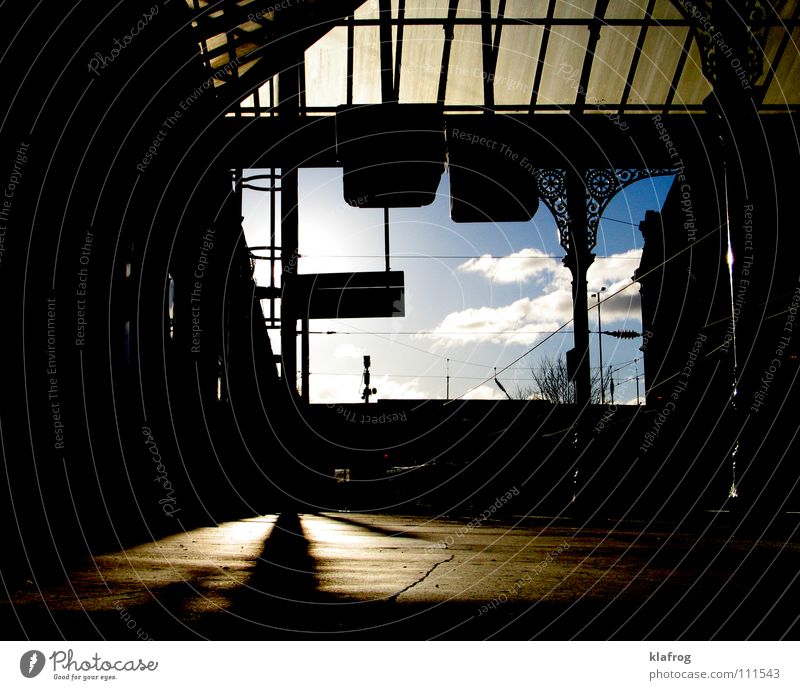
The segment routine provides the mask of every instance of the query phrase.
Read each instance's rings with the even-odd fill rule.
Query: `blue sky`
[[[337,331],[332,335],[311,335],[311,402],[359,402],[362,388],[362,354],[372,355],[372,385],[378,389],[377,398],[445,398],[446,361],[450,358],[450,396],[503,399],[503,394],[492,381],[482,382],[540,342],[571,317],[570,274],[562,265],[555,222],[544,204],[529,223],[457,224],[449,219],[449,183],[445,172],[434,203],[427,207],[390,210],[392,269],[405,271],[406,317],[389,319],[312,320],[311,331]],[[343,200],[341,168],[300,170],[300,272],[379,271],[384,269],[383,210],[351,208]],[[595,262],[589,272],[589,291],[606,285],[610,292],[627,284],[637,266],[642,240],[637,225],[648,209],[660,209],[672,178],[655,178],[638,182],[619,193],[608,206],[598,234]],[[615,369],[616,403],[636,402],[634,359],[640,356],[641,340],[622,340],[603,335],[604,366]],[[538,366],[542,355],[561,355],[572,346],[571,324],[498,377],[510,393],[531,385],[530,367]],[[636,284],[602,305],[603,330],[622,329],[642,330]],[[267,244],[265,195],[246,191],[244,196],[245,234],[249,246]],[[597,334],[591,336],[592,366],[598,366]],[[259,262],[256,277],[260,284],[268,280],[265,262]],[[590,329],[597,330],[596,308],[590,312]]]

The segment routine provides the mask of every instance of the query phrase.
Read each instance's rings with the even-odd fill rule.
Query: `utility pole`
[[[611,404],[614,405],[614,394],[615,388],[613,376],[613,373],[610,368],[609,374],[610,384],[610,388]]]
[[[591,296],[597,298],[598,322],[598,342],[599,354],[600,376],[600,392],[601,404],[605,405],[605,398],[603,372],[602,338],[601,310],[601,293],[608,289],[603,285],[597,293],[593,293]]]
[[[384,208],[384,234],[385,256],[385,269],[387,273],[390,272],[390,235],[389,212],[389,208]]]

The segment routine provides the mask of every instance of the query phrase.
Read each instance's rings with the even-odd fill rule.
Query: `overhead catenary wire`
[[[345,332],[337,331],[335,334],[345,335],[362,335],[373,336],[399,346],[408,348],[429,356],[444,360],[449,358],[453,362],[465,365],[474,366],[488,369],[494,366],[493,364],[480,363],[456,358],[443,354],[436,353],[426,349],[404,342],[387,337],[384,333],[395,335],[395,332],[385,332],[369,331],[365,329],[363,330],[349,331]],[[544,331],[539,334],[546,334],[551,333],[551,331]],[[529,331],[524,331],[519,334],[531,333]],[[417,334],[417,332],[407,332],[412,335]],[[565,331],[564,334],[571,334],[571,331]],[[458,335],[471,335],[459,332]],[[330,334],[334,334],[326,332],[319,333]],[[481,335],[479,332],[473,335]]]
[[[680,250],[657,265],[638,276],[639,280],[632,280],[625,285],[612,292],[605,298],[588,307],[588,311],[598,307],[602,304],[633,285],[644,277],[656,271],[685,252],[691,250],[693,246],[707,239],[717,232],[723,226],[718,226],[696,240],[696,242]],[[575,319],[569,319],[556,330],[540,342],[536,344],[505,367],[500,369],[498,373],[502,373],[522,359],[534,351],[567,326]],[[479,384],[471,388],[448,402],[452,402],[459,399],[480,387],[493,380],[494,376],[490,376]]]
[[[564,255],[553,255],[521,256],[485,254],[481,255],[445,255],[423,254],[392,254],[391,259],[409,259],[464,260],[478,260],[482,259],[501,260],[543,260],[562,259]],[[348,258],[346,259],[384,259],[386,255],[370,254],[301,254],[296,258],[315,259]],[[613,260],[640,261],[640,256],[596,256],[594,260]],[[258,259],[262,257],[254,256]]]
[[[501,374],[507,370],[513,365],[542,345],[559,332],[563,328],[572,323],[573,319],[571,319],[558,329],[552,333],[514,360],[508,365],[500,370],[499,372],[495,371],[494,375],[490,376],[479,384],[471,388],[450,401],[451,402],[459,399],[496,378],[498,374]]]
[[[388,372],[372,372],[373,377],[382,377],[414,379],[442,379],[441,374],[408,374]],[[337,372],[315,371],[311,374],[319,376],[351,376],[354,374],[347,372]],[[450,378],[465,380],[484,380],[483,376],[477,376],[450,374]],[[533,377],[514,376],[512,380],[519,381],[532,381],[537,380]],[[542,367],[531,367],[530,369],[520,368],[518,370],[536,371],[537,370],[545,371],[546,369]],[[625,368],[631,365],[631,362],[612,371],[615,372]],[[592,367],[592,369],[598,369],[598,367]]]
[[[487,335],[505,335],[509,334],[522,335],[532,334],[541,335],[550,333],[553,331],[531,330],[521,330],[483,331],[473,333],[461,331],[365,331],[308,331],[312,335],[399,335],[422,336],[456,335],[468,337]],[[565,331],[564,334],[570,334],[574,331]]]
[[[606,297],[594,304],[588,306],[588,312],[641,281],[646,276],[662,268],[668,263],[684,253],[691,250],[693,246],[713,236],[722,226],[719,226],[704,234],[692,244],[679,250],[672,255],[643,273],[638,275],[638,280],[631,280],[625,285],[610,293]],[[397,332],[372,332],[364,330],[351,332],[330,332],[331,334],[368,335],[380,338],[392,343],[406,347],[427,355],[442,359],[449,359],[460,364],[490,368],[494,365],[480,364],[435,353],[408,343],[393,340],[382,333],[397,335]],[[563,331],[574,319],[570,319],[553,331],[535,333],[540,334],[548,333],[546,337],[497,372],[501,374],[511,369],[518,362],[544,344],[557,334],[568,335],[574,331]],[[482,378],[480,383],[447,402],[452,402],[459,399],[493,380],[495,376],[491,375],[486,378]],[[456,335],[473,336],[481,336],[484,332],[474,333],[467,333],[457,332]],[[533,333],[532,331],[511,331],[518,334]],[[423,334],[420,332],[405,332],[405,334],[414,335]],[[434,331],[429,335],[437,335]],[[328,332],[318,332],[328,334]]]
[[[477,256],[473,255],[444,255],[422,254],[393,254],[391,258],[400,259],[433,259],[444,260],[448,259],[459,260],[481,259],[504,260],[537,260],[562,259],[564,254],[544,254],[536,256],[521,256],[485,254]],[[320,254],[302,254],[297,258],[385,258],[385,254],[361,254],[357,255],[345,254],[328,255]],[[637,261],[640,257],[633,256],[611,255],[596,255],[594,260],[620,260]],[[639,228],[639,223],[613,218],[603,217],[600,222],[613,222]],[[270,247],[254,247],[250,249],[266,249]],[[641,247],[634,247],[631,249],[641,251]]]
[[[444,377],[440,375],[428,374],[407,374],[385,373],[373,372],[373,377],[382,377],[412,379],[436,379],[440,380]],[[310,374],[317,376],[352,376],[352,374],[344,372],[319,372],[315,371]],[[471,380],[483,380],[484,377],[456,375],[451,374],[450,379]],[[536,381],[531,377],[515,377],[511,380],[518,381]]]

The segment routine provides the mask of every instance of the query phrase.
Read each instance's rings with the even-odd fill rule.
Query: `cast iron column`
[[[287,161],[282,169],[281,186],[281,245],[282,287],[297,274],[298,257],[298,161]],[[282,377],[289,393],[293,396],[297,396],[297,320],[299,315],[290,308],[286,299],[281,299],[281,349]],[[291,121],[297,121],[299,108],[299,70],[303,68],[303,61],[281,73],[279,84],[279,117]]]
[[[566,174],[566,187],[569,243],[563,262],[569,269],[572,275],[573,321],[573,336],[575,361],[577,365],[574,378],[575,390],[575,401],[581,408],[591,403],[591,383],[589,353],[589,337],[587,271],[594,258],[594,254],[589,250],[587,231],[586,188],[585,181],[580,173],[574,170],[568,170]]]

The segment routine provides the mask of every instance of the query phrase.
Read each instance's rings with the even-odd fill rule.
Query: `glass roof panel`
[[[781,19],[786,20],[790,19],[797,5],[798,0],[788,0],[785,4],[780,10],[779,14]]]
[[[399,25],[391,25],[391,64],[393,79],[396,71],[398,40],[398,35]],[[405,32],[405,27],[402,28]]]
[[[605,13],[605,18],[610,19],[625,19],[638,20],[643,19],[648,0],[610,0],[608,7]]]
[[[480,0],[459,0],[456,18],[468,18],[473,19],[480,18],[481,14],[480,9]]]
[[[768,29],[767,36],[764,47],[763,62],[763,71],[761,76],[757,79],[756,83],[760,85],[763,84],[769,73],[777,51],[786,33],[785,27],[773,27]]]
[[[239,114],[243,117],[256,117],[255,108],[255,98],[253,93],[240,103],[242,110]]]
[[[237,69],[237,73],[239,77],[240,77],[261,61],[261,56],[243,64],[240,63],[239,67]],[[222,83],[220,80],[220,84]]]
[[[594,16],[596,0],[558,0],[554,6],[556,21],[566,21],[551,28],[536,104],[545,110],[557,106],[568,108],[575,102],[589,36],[587,21]],[[503,25],[493,84],[496,106],[527,106],[536,73],[549,0],[506,0],[505,16],[510,19],[535,19],[537,24]],[[669,93],[686,39],[689,26],[671,0],[654,0],[653,25],[649,26],[626,106],[635,110],[662,109]],[[414,21],[430,19],[432,24],[405,24],[398,99],[404,102],[436,102],[444,42],[443,19],[447,16],[450,0],[405,0],[405,18]],[[644,12],[651,0],[610,0],[605,16],[609,21],[628,20],[631,26],[602,26],[586,95],[588,104],[617,104],[621,98],[644,21]],[[445,102],[448,106],[484,107],[483,30],[479,22],[482,0],[459,0],[448,69]],[[306,51],[306,104],[317,113],[346,102],[347,36],[346,19]],[[250,21],[241,25],[231,34],[222,33],[219,21],[207,26],[209,36],[201,35],[201,44],[215,56],[208,60],[214,71],[227,64],[234,54],[242,60],[234,77],[243,75],[261,60],[256,50],[262,35]],[[353,102],[374,103],[381,101],[379,26],[356,25],[354,31]],[[797,46],[800,37],[796,28],[770,84],[765,105],[797,104],[800,94],[800,63]],[[676,107],[700,104],[711,88],[702,75],[697,45],[693,42],[673,98]],[[768,72],[785,35],[783,27],[773,27],[765,34],[765,62]],[[355,11],[356,19],[373,22],[379,18],[380,0],[366,0]],[[785,19],[792,16],[799,0],[781,3],[780,14]],[[258,106],[264,110],[272,106],[269,89],[260,89]],[[496,37],[499,0],[491,0],[492,35]],[[393,54],[396,60],[398,27],[392,26]],[[679,25],[659,26],[661,20],[671,20]],[[391,0],[395,18],[400,0]],[[255,0],[241,0],[235,4],[241,7]]]
[[[446,105],[484,105],[481,29],[479,25],[469,26],[455,26],[451,50],[445,99]]]
[[[215,71],[231,63],[232,59],[230,55],[227,51],[224,51],[209,60],[210,67]],[[254,44],[245,44],[237,47],[236,50],[236,57],[243,58],[245,57],[254,50]],[[248,64],[245,60],[243,63],[240,63],[237,69],[239,75],[243,74],[244,68]]]
[[[543,30],[542,26],[526,26],[505,26],[502,32],[494,80],[495,105],[519,105],[529,103],[534,80]]]
[[[405,18],[444,18],[447,16],[449,0],[418,0],[418,2],[406,2],[405,13]]]
[[[702,67],[699,49],[696,40],[692,42],[676,92],[674,103],[682,105],[693,105],[702,103],[711,91],[711,86],[702,74]]]
[[[227,37],[225,33],[221,33],[211,36],[206,39],[206,45],[208,50],[212,51],[220,47],[226,43]]]
[[[400,102],[413,103],[431,103],[437,100],[444,40],[441,26],[406,26],[404,30],[399,95]]]
[[[666,101],[688,31],[688,27],[651,27],[647,33],[639,63],[634,77],[628,103],[635,104],[662,105]]]
[[[541,105],[574,105],[589,36],[586,26],[554,26],[551,31],[537,103]]]
[[[381,103],[380,56],[379,26],[375,26],[356,26],[354,30],[353,81],[353,102],[358,104]]]
[[[601,28],[600,36],[594,56],[591,74],[587,90],[587,103],[604,103],[615,104],[621,101],[633,56],[640,31],[639,27],[605,26]]]
[[[507,0],[505,16],[512,18],[542,18],[546,16],[549,0]]]
[[[671,0],[656,0],[652,16],[654,19],[661,20],[665,19],[674,20],[684,19],[680,12],[675,6]]]
[[[306,107],[335,106],[346,102],[347,52],[347,29],[343,27],[336,27],[305,51]]]
[[[792,33],[792,38],[779,64],[774,77],[768,89],[764,102],[766,104],[777,104],[796,103],[800,102],[800,53],[797,48],[800,43],[800,28],[795,28]]]
[[[356,20],[377,19],[379,18],[379,7],[378,0],[367,0],[355,10],[354,17]]]
[[[265,109],[275,107],[277,104],[277,93],[279,77],[277,75],[266,82],[258,90],[260,108]]]
[[[490,5],[490,9],[491,17],[495,18],[499,18],[499,0],[491,0]],[[498,24],[491,24],[491,37],[492,45],[495,45],[496,40],[496,35]]]
[[[257,90],[260,105],[264,108],[268,108],[273,106],[271,88],[271,80],[259,86],[258,92]]]
[[[556,3],[554,17],[559,18],[568,18],[589,19],[593,17],[595,12],[596,0],[560,0]]]

